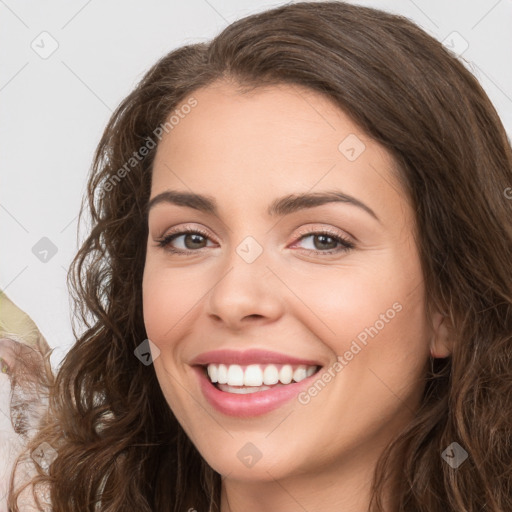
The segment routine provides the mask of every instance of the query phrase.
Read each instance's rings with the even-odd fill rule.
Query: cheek
[[[316,279],[300,280],[304,300],[313,314],[306,315],[301,318],[311,318],[308,327],[339,356],[346,354],[346,361],[358,359],[365,367],[372,363],[377,365],[409,360],[413,366],[422,363],[427,349],[426,336],[427,332],[423,295],[424,291],[419,264],[412,262],[407,263],[397,255],[390,252],[389,257],[384,257],[368,265],[341,269],[337,277],[333,280],[333,274],[326,273],[324,278],[318,274]]]
[[[315,279],[301,280],[301,284],[303,300],[309,307],[317,327],[316,332],[320,329],[324,339],[338,340],[336,343],[341,351],[349,341],[361,334],[360,339],[364,340],[364,330],[378,322],[379,327],[382,322],[381,315],[387,318],[394,318],[399,315],[400,304],[405,293],[399,280],[389,278],[389,269],[386,273],[382,268],[370,266],[366,267],[355,267],[342,269],[338,272],[325,273],[325,278],[318,274]]]
[[[182,302],[180,302],[175,280],[171,281],[163,272],[157,272],[147,268],[144,273],[142,288],[143,302],[143,314],[146,331],[148,338],[158,346],[177,320]]]
[[[189,318],[199,306],[199,302],[208,288],[203,279],[199,277],[197,269],[181,267],[167,268],[155,258],[147,260],[143,276],[142,286],[143,304],[143,316],[148,338],[156,344],[165,344],[167,340],[178,339],[185,324],[184,320]]]

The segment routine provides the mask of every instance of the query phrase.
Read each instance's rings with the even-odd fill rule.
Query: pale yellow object
[[[13,340],[30,346],[40,351],[43,355],[47,353],[49,349],[48,344],[37,326],[31,318],[11,301],[4,292],[0,290],[0,338],[9,338]]]

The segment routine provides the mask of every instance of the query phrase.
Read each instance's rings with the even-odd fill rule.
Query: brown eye
[[[303,244],[303,249],[305,244],[310,246],[305,248],[308,252],[312,252],[316,254],[331,254],[343,252],[353,249],[356,246],[351,242],[340,236],[327,232],[314,232],[301,236],[298,242],[301,242],[307,239],[312,239],[314,243]]]
[[[332,249],[336,248],[337,244],[339,243],[334,237],[322,234],[318,234],[320,235],[314,235],[314,240],[319,243],[314,243],[315,247],[316,248],[321,250],[322,249]]]
[[[207,247],[207,242],[209,239],[208,235],[197,229],[190,229],[172,233],[157,240],[158,246],[172,253],[183,254],[188,254]]]
[[[187,249],[195,249],[202,248],[202,245],[205,241],[205,236],[204,238],[201,234],[195,233],[188,233],[180,236],[183,236],[184,244]],[[175,239],[177,238],[173,238],[173,240]]]

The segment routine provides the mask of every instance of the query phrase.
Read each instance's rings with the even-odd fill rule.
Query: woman
[[[512,182],[512,150],[496,111],[475,78],[443,46],[405,18],[337,1],[289,4],[233,23],[210,43],[184,46],[158,61],[112,116],[98,147],[87,190],[93,229],[75,258],[70,277],[80,315],[88,327],[63,361],[50,402],[50,418],[31,446],[45,442],[59,455],[44,467],[38,465],[34,486],[48,486],[53,511],[257,511],[262,510],[499,511],[512,510],[510,433],[512,302],[512,204],[505,192]]]

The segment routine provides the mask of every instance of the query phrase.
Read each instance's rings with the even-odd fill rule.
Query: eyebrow
[[[274,200],[267,209],[268,216],[284,216],[300,210],[320,206],[329,203],[334,203],[338,202],[351,204],[363,210],[369,214],[380,223],[381,221],[373,210],[368,206],[354,197],[337,190],[331,190],[322,192],[298,194],[290,194]],[[171,190],[167,190],[157,195],[150,200],[147,206],[147,213],[158,204],[165,203],[170,203],[179,206],[189,207],[208,214],[218,215],[217,201],[213,197],[194,193]]]

